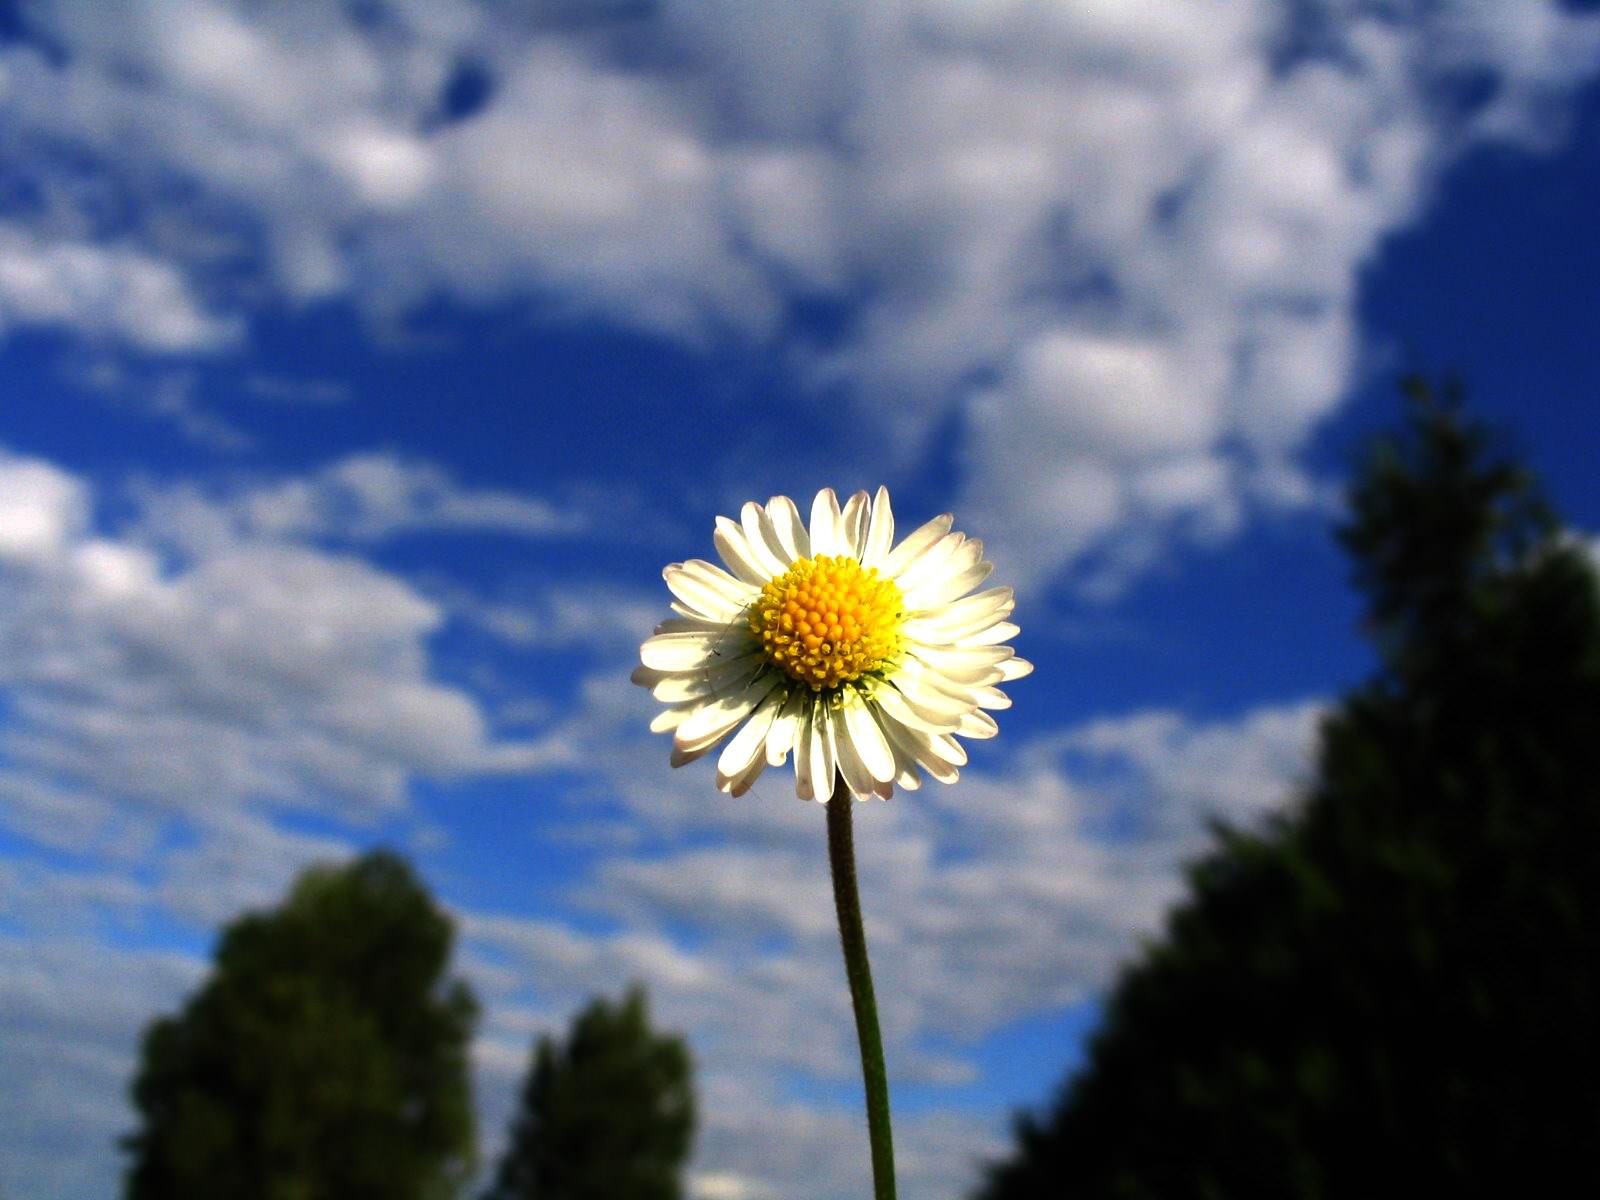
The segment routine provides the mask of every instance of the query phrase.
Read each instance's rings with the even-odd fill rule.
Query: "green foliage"
[[[1600,596],[1587,554],[1560,530],[1526,473],[1501,459],[1455,404],[1412,385],[1406,428],[1369,455],[1352,489],[1352,518],[1339,535],[1354,559],[1382,669],[1324,722],[1315,780],[1297,810],[1256,833],[1219,828],[1216,848],[1190,872],[1190,896],[1172,915],[1164,938],[1118,981],[1085,1066],[1044,1116],[1019,1119],[1015,1155],[992,1169],[981,1199],[1542,1195],[1537,1181],[1563,1178],[1560,1194],[1594,1194],[1600,1186],[1597,1012],[1600,1008],[1600,878],[1595,857],[1600,838]]]
[[[129,1200],[184,1200],[223,1196],[233,1200],[438,1200],[455,1195],[473,1168],[473,1124],[466,1054],[477,1007],[465,983],[446,981],[454,928],[400,857],[376,851],[340,868],[314,868],[302,874],[281,909],[243,916],[223,931],[213,975],[177,1016],[158,1020],[147,1030],[133,1096],[143,1124],[125,1143],[132,1157],[126,1188]]]
[[[564,1045],[545,1037],[538,1040],[498,1176],[484,1200],[679,1200],[683,1193],[681,1174],[691,1146],[695,1121],[690,1055],[683,1038],[651,1032],[644,989],[635,987],[618,1007],[596,999],[577,1016]]]

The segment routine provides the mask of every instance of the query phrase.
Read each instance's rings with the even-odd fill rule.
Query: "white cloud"
[[[342,543],[369,543],[412,533],[488,532],[528,538],[564,537],[585,529],[588,519],[579,508],[504,489],[467,487],[436,465],[392,453],[375,451],[350,455],[309,473],[272,482],[248,481],[199,487],[191,483],[142,489],[143,531],[148,537],[190,553],[213,555],[233,545],[327,540]]]
[[[85,542],[21,595],[6,596],[3,682],[13,693],[13,718],[3,743],[12,762],[113,793],[186,808],[226,799],[300,803],[307,794],[377,810],[400,805],[410,773],[471,771],[487,753],[487,732],[472,700],[425,680],[420,642],[439,622],[441,613],[404,586],[357,562],[288,549],[258,549],[221,557],[169,578],[161,575],[147,553],[112,542]]]
[[[502,600],[463,602],[462,614],[508,644],[531,649],[557,649],[581,646],[615,652],[623,649],[632,650],[662,618],[662,604],[657,594],[624,590],[602,584],[548,586],[530,597],[513,596]]]
[[[437,467],[376,452],[344,458],[311,478],[256,492],[243,500],[248,526],[263,536],[335,535],[371,541],[406,531],[478,529],[530,536],[574,532],[579,519],[543,501],[507,491],[463,488]]]
[[[440,607],[367,563],[282,542],[228,542],[175,568],[139,542],[97,535],[87,526],[88,488],[39,460],[0,459],[0,510],[8,517],[0,557],[0,682],[12,704],[2,745],[11,770],[57,787],[141,802],[161,810],[198,814],[214,807],[256,803],[322,806],[371,814],[401,807],[413,775],[448,777],[518,766],[525,747],[496,744],[473,697],[430,680],[425,642],[445,618]],[[385,528],[411,510],[412,492],[393,497],[382,469],[368,522]],[[426,513],[449,522],[452,502],[471,509],[476,498],[447,494]],[[494,519],[527,517],[491,496]]]
[[[309,407],[320,407],[344,404],[353,398],[354,393],[349,384],[331,378],[301,377],[254,372],[244,378],[243,385],[249,395],[258,400],[286,405]]]
[[[46,240],[11,222],[0,221],[0,328],[33,325],[67,327],[86,334],[120,338],[148,351],[171,352],[213,350],[234,340],[238,332],[238,322],[206,312],[179,269],[136,248],[74,240]]]
[[[0,1121],[8,1132],[5,1155],[0,1156],[0,1185],[6,1193],[38,1200],[67,1200],[115,1193],[117,1165],[113,1141],[133,1127],[125,1097],[135,1060],[138,1034],[153,1013],[171,1008],[200,975],[202,963],[185,955],[160,951],[127,951],[84,937],[53,940],[0,936],[0,1038],[7,1067],[7,1086],[0,1090]],[[27,885],[37,888],[45,882],[35,877]]]
[[[413,782],[529,769],[549,757],[537,746],[496,738],[476,697],[435,680],[427,641],[445,618],[441,606],[363,560],[312,549],[303,537],[329,531],[319,517],[277,537],[227,537],[168,559],[145,539],[97,523],[95,490],[83,480],[45,461],[0,453],[0,695],[7,717],[0,734],[0,823],[27,848],[0,858],[0,1044],[9,1074],[0,1112],[6,1131],[0,1191],[35,1198],[111,1194],[117,1169],[113,1141],[133,1124],[125,1099],[139,1031],[155,1014],[172,1009],[204,964],[170,945],[200,939],[242,910],[274,902],[301,867],[354,854],[376,818],[406,813]],[[534,514],[503,496],[456,491],[425,470],[405,475],[398,500],[381,465],[373,477],[354,471],[363,534],[416,521],[524,527]],[[307,832],[305,815],[330,832]]]
[[[75,479],[45,462],[0,457],[0,560],[29,563],[47,560],[60,553],[66,542],[80,532],[87,519],[87,505],[84,491]]]
[[[1350,382],[1360,350],[1354,303],[1360,275],[1389,234],[1415,220],[1447,164],[1487,140],[1549,146],[1571,95],[1600,61],[1600,17],[1539,0],[1508,14],[1488,2],[1400,5],[1330,0],[1310,20],[1271,0],[1167,0],[1129,12],[1103,0],[925,0],[887,7],[802,3],[757,11],[739,3],[533,8],[398,6],[364,25],[334,6],[147,0],[115,9],[69,2],[36,15],[71,54],[51,61],[21,43],[1,52],[0,100],[36,174],[49,178],[66,146],[144,204],[116,253],[173,294],[222,265],[298,298],[345,294],[384,314],[444,293],[469,302],[523,295],[551,313],[597,313],[691,340],[733,332],[764,348],[775,338],[814,380],[850,382],[875,441],[909,457],[943,417],[965,419],[963,510],[1004,536],[1006,558],[1042,578],[1090,555],[1084,586],[1107,593],[1179,538],[1225,536],[1256,507],[1303,503],[1316,494],[1296,457]],[[177,301],[86,318],[149,344],[202,340],[203,310]],[[844,338],[823,354],[785,314],[796,298],[834,301],[848,316]],[[482,108],[458,119],[442,107],[454,71],[466,61],[487,80]],[[1453,81],[1478,76],[1495,89],[1480,109],[1464,112],[1442,99]],[[203,199],[175,210],[150,181],[171,174]],[[68,298],[31,301],[37,319],[79,311]],[[134,326],[148,312],[166,312],[166,332]],[[42,242],[19,227],[14,236],[38,259]]]

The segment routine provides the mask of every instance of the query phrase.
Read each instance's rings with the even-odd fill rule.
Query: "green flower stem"
[[[889,1098],[883,1050],[858,894],[852,835],[852,811],[855,801],[841,777],[826,807],[830,866],[846,971],[854,1010],[863,1069],[875,1200],[895,1200],[895,1188]]]

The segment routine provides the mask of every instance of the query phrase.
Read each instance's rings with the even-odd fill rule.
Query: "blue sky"
[[[138,1030],[203,976],[215,927],[245,907],[273,902],[300,866],[383,842],[406,849],[462,925],[459,965],[485,1002],[474,1062],[486,1153],[494,1154],[531,1038],[636,978],[697,1051],[704,1118],[692,1183],[700,1200],[859,1195],[867,1168],[849,1011],[832,923],[820,814],[771,775],[739,802],[716,794],[707,762],[673,772],[628,670],[666,601],[661,565],[710,553],[712,520],[748,499],[889,485],[902,523],[951,509],[1018,590],[1019,650],[1039,665],[959,781],[860,810],[857,835],[908,1193],[953,1200],[1003,1141],[1009,1109],[1045,1099],[1093,1025],[1095,998],[1158,922],[1213,814],[1244,822],[1292,800],[1321,707],[1370,668],[1331,528],[1354,451],[1393,418],[1399,370],[1459,371],[1484,415],[1510,429],[1579,529],[1600,528],[1593,313],[1600,310],[1600,14],[1583,4],[1111,3],[924,0],[896,4],[312,3],[134,0],[0,8],[0,1074],[0,1193],[23,1200],[112,1196]]]

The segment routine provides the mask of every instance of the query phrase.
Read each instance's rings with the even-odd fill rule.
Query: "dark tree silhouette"
[[[992,1168],[981,1199],[1542,1195],[1541,1181],[1564,1180],[1556,1194],[1600,1194],[1600,1057],[1595,1025],[1600,1008],[1600,616],[1595,575],[1585,550],[1561,530],[1526,472],[1505,459],[1451,398],[1440,402],[1412,384],[1406,426],[1367,456],[1351,490],[1351,519],[1340,532],[1365,599],[1381,670],[1324,722],[1315,779],[1293,812],[1255,833],[1219,828],[1216,848],[1191,870],[1189,898],[1171,915],[1165,935],[1117,983],[1083,1069],[1044,1116],[1019,1118],[1014,1156]]]
[[[474,1168],[473,1123],[466,1053],[477,1007],[465,984],[446,980],[454,927],[400,857],[376,851],[340,868],[316,867],[302,874],[281,909],[243,916],[223,931],[212,976],[176,1016],[158,1020],[147,1030],[133,1096],[142,1126],[124,1142],[132,1157],[125,1191],[130,1200],[370,1200],[442,1200],[457,1193]]]
[[[651,1032],[644,989],[635,986],[619,1006],[596,999],[576,1017],[565,1044],[543,1036],[536,1045],[505,1154],[486,1200],[678,1200],[683,1195],[682,1172],[691,1147],[695,1121],[691,1058],[683,1038]]]

